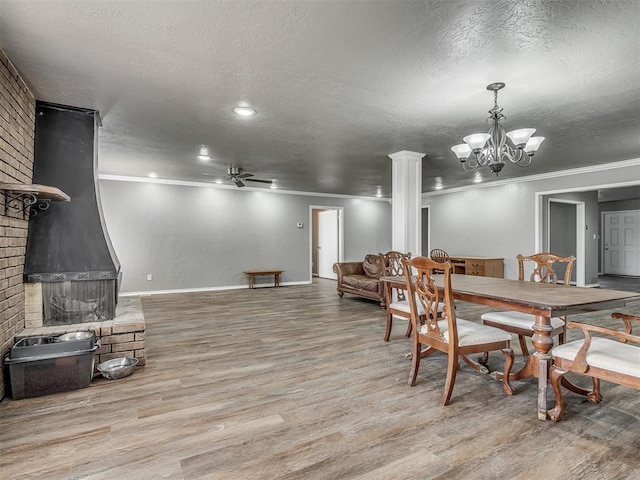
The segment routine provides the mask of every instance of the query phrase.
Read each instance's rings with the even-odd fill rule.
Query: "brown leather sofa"
[[[362,262],[342,262],[333,264],[333,270],[337,275],[337,291],[339,296],[343,297],[344,293],[348,293],[380,302],[380,307],[385,307],[385,298],[384,287],[379,277],[390,275],[396,275],[393,264],[392,254],[397,254],[397,252],[389,252],[386,254],[367,254]]]

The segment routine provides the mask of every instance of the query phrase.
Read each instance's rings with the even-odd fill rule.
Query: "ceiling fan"
[[[240,167],[235,167],[229,166],[227,169],[227,174],[226,178],[234,183],[238,187],[244,187],[245,185],[244,181],[256,182],[257,183],[273,184],[273,180],[265,180],[254,178],[249,178],[255,176],[251,173],[246,172]]]

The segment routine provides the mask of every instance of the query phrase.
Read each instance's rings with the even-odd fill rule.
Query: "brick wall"
[[[0,183],[15,183],[30,184],[32,179],[34,153],[35,99],[5,54],[0,49]],[[14,343],[14,336],[23,330],[25,314],[23,277],[28,224],[28,219],[23,218],[22,212],[5,207],[5,192],[0,190],[0,362]],[[0,399],[4,397],[5,391],[4,368],[0,368]]]

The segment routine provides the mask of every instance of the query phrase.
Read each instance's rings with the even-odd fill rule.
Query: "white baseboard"
[[[119,297],[123,297],[146,296],[167,294],[184,293],[219,291],[242,289],[249,289],[248,285],[233,285],[229,286],[211,287],[180,289],[155,290],[131,292],[123,292],[119,293]],[[300,281],[298,282],[281,282],[279,286],[284,286],[305,285],[313,283],[309,281]],[[266,283],[264,284],[254,285],[255,289],[261,288],[274,287],[273,283]]]

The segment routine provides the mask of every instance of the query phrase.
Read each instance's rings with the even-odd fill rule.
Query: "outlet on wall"
[[[149,281],[153,280],[153,278],[152,274],[148,274],[147,277],[147,281]]]

